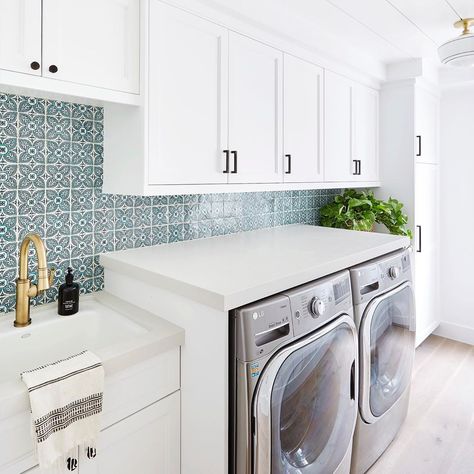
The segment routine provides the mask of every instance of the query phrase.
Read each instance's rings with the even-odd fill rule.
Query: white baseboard
[[[434,332],[434,334],[443,337],[464,343],[474,345],[474,327],[470,327],[447,322],[441,322],[437,329]]]
[[[440,323],[437,321],[435,321],[427,328],[421,334],[418,330],[416,333],[416,348],[438,328]]]

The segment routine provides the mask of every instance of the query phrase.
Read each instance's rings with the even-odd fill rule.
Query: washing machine
[[[231,313],[230,388],[230,455],[229,472],[239,474],[308,474],[349,473],[353,433],[357,415],[357,387],[358,355],[357,332],[354,322],[349,271],[345,271],[304,285],[235,310]]]
[[[415,310],[411,266],[411,249],[405,249],[379,258],[350,269],[354,307],[354,314],[359,336],[359,409],[353,443],[351,474],[365,473],[382,454],[395,437],[406,417],[408,406],[415,346]]]

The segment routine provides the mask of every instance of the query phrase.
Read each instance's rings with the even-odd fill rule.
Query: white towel
[[[104,372],[101,361],[96,355],[89,351],[84,351],[80,353],[59,361],[21,373],[22,379],[28,388],[31,408],[33,427],[33,436],[37,450],[39,464],[42,471],[47,472],[64,471],[64,466],[70,456],[74,457],[77,447],[84,449],[89,459],[91,451],[95,457],[96,440],[99,432],[99,419],[102,407],[104,380]]]

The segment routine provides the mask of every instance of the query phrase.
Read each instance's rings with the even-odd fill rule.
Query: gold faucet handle
[[[54,267],[51,267],[48,272],[48,276],[49,286],[51,287],[53,284],[55,276],[56,270]]]

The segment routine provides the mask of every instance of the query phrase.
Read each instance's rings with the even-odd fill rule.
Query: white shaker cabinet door
[[[180,393],[176,392],[118,423],[113,425],[100,433],[97,448],[96,457],[91,460],[87,458],[87,454],[82,452],[80,462],[80,474],[180,474]]]
[[[284,182],[317,182],[323,180],[322,157],[322,111],[323,69],[315,65],[290,55],[284,54],[284,119],[283,123],[284,135]]]
[[[228,33],[227,29],[178,9],[163,4],[155,0],[150,1],[150,26],[149,107],[149,149],[148,178],[149,184],[210,184],[227,182],[225,149],[227,149],[228,89],[227,71],[228,65]]]
[[[41,27],[42,21],[41,4],[41,0],[0,0],[0,69],[10,70],[16,72],[41,75]]]
[[[434,164],[439,162],[438,156],[439,118],[439,99],[424,89],[417,87],[415,95],[415,122],[416,126],[415,147],[415,154],[416,162],[425,163],[432,163]]]
[[[439,296],[438,239],[439,232],[438,213],[439,206],[438,189],[438,165],[417,163],[415,167],[415,276],[416,312],[416,342],[418,346],[439,325],[438,300]]]
[[[235,183],[261,183],[282,182],[282,93],[283,53],[264,44],[233,32],[229,32],[229,147],[231,151],[231,164],[228,182]]]
[[[324,163],[325,181],[333,182],[342,181],[355,181],[356,163],[352,161],[352,147],[353,149],[352,136],[353,133],[352,126],[353,119],[352,114],[352,108],[354,88],[354,84],[346,78],[330,71],[325,71],[325,159]]]
[[[43,76],[75,83],[132,93],[139,93],[139,45],[140,35],[139,0],[43,0]]]
[[[354,180],[363,181],[378,181],[378,143],[379,129],[378,125],[379,119],[378,93],[373,89],[360,85],[353,86],[353,114],[352,112],[353,123],[352,127],[353,133],[353,149],[352,160],[356,167],[356,174],[352,176]]]

